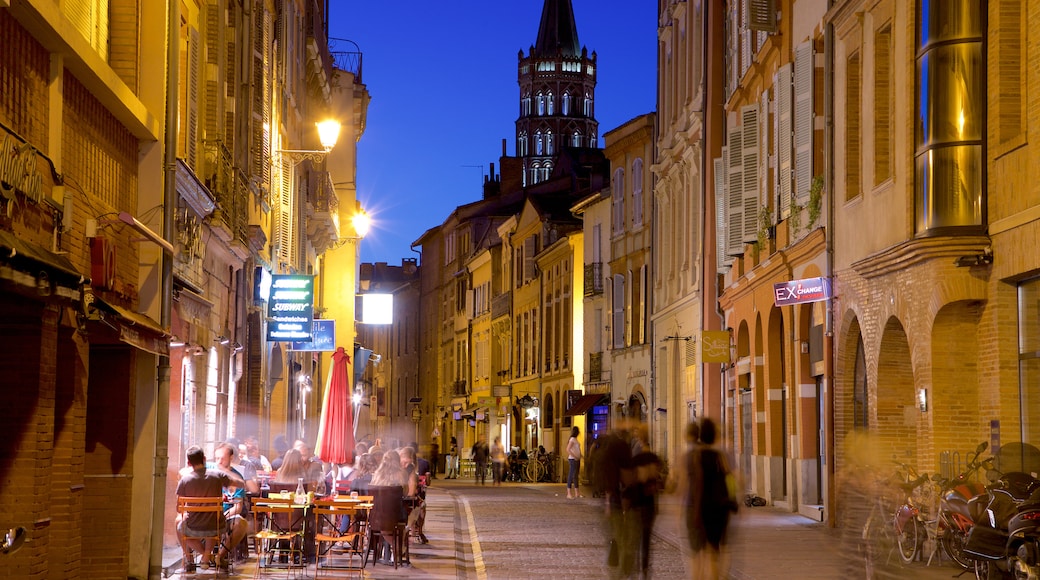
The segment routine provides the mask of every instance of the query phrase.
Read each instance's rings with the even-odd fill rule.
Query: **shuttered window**
[[[811,41],[797,46],[795,50],[794,75],[794,162],[793,166],[794,176],[795,198],[800,206],[807,206],[813,174],[813,148],[815,124],[813,105],[814,82],[816,72],[814,51]]]
[[[775,100],[777,109],[775,117],[776,128],[775,137],[777,157],[777,194],[779,202],[778,218],[783,219],[790,217],[792,200],[793,178],[792,172],[793,152],[792,118],[793,114],[792,69],[791,64],[784,64],[778,71],[774,77]]]
[[[861,152],[860,139],[861,109],[860,105],[861,97],[860,91],[861,85],[861,54],[857,51],[849,56],[847,60],[845,86],[846,90],[845,103],[846,136],[845,151],[845,197],[846,201],[854,199],[861,194],[860,174],[860,156]]]

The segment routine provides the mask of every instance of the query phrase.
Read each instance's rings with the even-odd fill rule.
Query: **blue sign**
[[[296,351],[308,351],[331,352],[335,352],[335,320],[327,319],[313,320],[312,327],[312,340],[308,342],[291,342],[291,350]]]

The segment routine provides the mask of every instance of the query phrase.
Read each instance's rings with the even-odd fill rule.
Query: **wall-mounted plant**
[[[766,204],[760,207],[758,219],[759,224],[757,235],[757,241],[759,249],[763,250],[766,248],[768,241],[772,236],[772,229],[774,225],[773,220],[773,214],[771,209]]]
[[[792,199],[791,204],[790,215],[788,219],[788,223],[790,234],[790,239],[792,242],[797,238],[801,225],[803,206],[798,203],[796,199]]]
[[[824,185],[824,181],[822,175],[816,175],[812,180],[807,208],[808,212],[809,228],[812,229],[817,223],[821,215],[822,209],[822,194]]]

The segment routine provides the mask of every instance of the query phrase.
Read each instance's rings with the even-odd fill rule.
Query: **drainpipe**
[[[825,118],[824,139],[824,178],[827,203],[827,223],[825,231],[825,275],[830,280],[833,294],[833,272],[834,254],[833,241],[835,205],[833,191],[834,170],[833,163],[834,116],[833,79],[834,28],[832,23],[828,20],[824,33],[824,114]],[[834,454],[835,445],[833,428],[834,424],[833,343],[833,297],[826,300],[825,324],[823,345],[824,367],[824,403],[823,416],[824,450],[828,468],[822,472],[826,482],[824,502],[828,525],[833,526],[835,521],[834,516],[835,467]],[[828,11],[834,6],[833,0],[828,0]]]
[[[156,580],[161,579],[165,518],[165,503],[169,460],[168,449],[170,373],[169,355],[159,357],[157,371],[158,377],[155,405],[155,452],[153,476],[152,525],[149,560],[149,579]],[[164,165],[163,239],[169,243],[173,243],[173,228],[176,194],[176,158],[178,95],[176,89],[179,73],[179,1],[168,0],[167,45],[167,76]],[[169,328],[171,323],[172,277],[172,255],[162,251],[160,326],[164,329]]]

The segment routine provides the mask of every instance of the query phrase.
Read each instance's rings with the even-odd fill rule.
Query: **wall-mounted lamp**
[[[275,153],[283,159],[288,159],[295,163],[299,163],[305,160],[309,160],[315,163],[319,163],[325,160],[328,154],[336,144],[341,126],[339,122],[334,120],[328,120],[315,123],[319,134],[319,140],[322,146],[322,150],[277,150]]]
[[[17,551],[25,542],[27,538],[27,530],[23,527],[9,529],[0,543],[0,554],[8,554]]]
[[[917,394],[917,404],[920,412],[927,412],[928,408],[927,388],[919,388]]]
[[[237,353],[242,351],[245,348],[239,342],[235,342],[232,347],[232,349],[233,353]]]
[[[214,340],[217,342],[222,345],[229,345],[231,341],[230,342],[230,338],[224,335],[220,335]]]
[[[185,346],[185,342],[177,337],[178,336],[174,335],[170,337],[170,342],[169,346],[172,348],[182,347]]]
[[[991,248],[986,248],[980,253],[967,255],[959,257],[954,262],[957,267],[970,267],[988,265],[993,263],[993,256]]]

